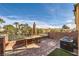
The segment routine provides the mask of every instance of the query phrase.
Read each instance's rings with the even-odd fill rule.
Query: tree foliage
[[[37,34],[42,34],[43,33],[43,29],[38,28],[37,30]]]
[[[6,25],[3,27],[6,31],[10,32],[14,32],[15,31],[15,27],[12,25]]]
[[[63,24],[62,29],[70,29],[68,26],[64,25]]]
[[[0,24],[5,23],[5,21],[4,20],[0,18]]]

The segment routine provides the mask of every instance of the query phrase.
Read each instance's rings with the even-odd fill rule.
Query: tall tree
[[[16,36],[18,34],[19,24],[18,22],[13,23],[15,24],[16,28]]]
[[[15,24],[16,28],[18,28],[19,24],[18,22],[13,23]]]
[[[22,35],[29,35],[27,36],[31,35],[32,29],[27,23],[25,24],[20,24],[20,30]]]

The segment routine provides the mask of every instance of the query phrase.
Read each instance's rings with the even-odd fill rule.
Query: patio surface
[[[22,47],[17,49],[13,51],[14,50],[8,51],[6,51],[5,54],[7,56],[46,56],[47,55],[52,51],[57,48],[59,48],[59,40],[55,39],[44,38],[40,40],[42,41],[41,42],[36,44],[35,43],[28,45],[26,46],[28,47]]]

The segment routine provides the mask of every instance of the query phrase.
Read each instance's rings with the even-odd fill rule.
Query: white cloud
[[[14,20],[8,19],[8,18],[4,16],[0,16],[0,18],[4,19],[5,23],[1,25],[12,24],[14,24],[14,22],[20,22],[20,23],[24,21],[22,20],[18,21],[20,20],[16,21],[18,20]]]
[[[67,26],[71,28],[69,29],[73,29],[77,27],[76,26],[75,21],[73,16],[71,20],[67,20],[65,21]]]
[[[10,18],[14,17],[12,18],[17,18],[17,16],[8,16],[6,17],[12,17]]]
[[[8,17],[0,16],[0,18],[3,18],[6,23],[5,23],[1,25],[12,24],[13,26],[14,22],[24,23],[28,23],[30,27],[31,25],[31,28],[34,22],[36,23],[36,27],[41,28],[61,28],[62,26],[61,25],[55,26],[57,25],[53,25],[53,26],[41,21],[37,20],[32,20],[28,19],[24,20],[23,19],[17,20],[13,20],[6,18]],[[69,29],[72,29],[76,27],[76,25],[74,24],[69,23],[73,21],[72,20],[68,20],[65,22],[70,22],[67,24],[65,24],[71,28]],[[12,17],[13,17],[13,16],[12,15]]]
[[[66,20],[67,23],[69,23],[73,22],[73,20]]]
[[[72,29],[76,28],[76,24],[67,24],[68,28],[69,26],[71,30]]]
[[[54,26],[56,25],[53,26],[41,21],[37,20],[32,20],[28,19],[24,20],[22,19],[18,20],[20,19],[16,20],[12,20],[4,16],[0,16],[0,18],[3,18],[5,22],[5,23],[1,25],[12,24],[13,26],[14,22],[24,23],[28,23],[30,27],[31,26],[32,28],[34,21],[36,23],[36,27],[41,28],[61,28],[61,26]],[[9,16],[12,17],[14,16]]]

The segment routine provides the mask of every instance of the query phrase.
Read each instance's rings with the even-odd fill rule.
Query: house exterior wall
[[[77,34],[78,37],[77,36],[78,45],[78,56],[79,54],[79,3],[77,4],[75,4],[74,7],[74,13],[75,17],[76,29],[78,33],[78,36]]]

